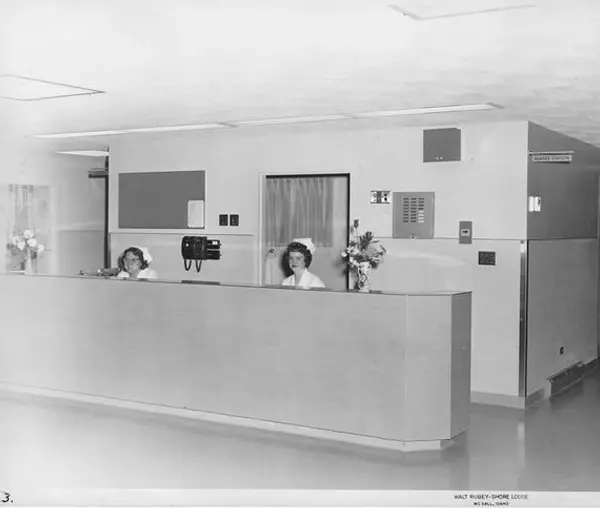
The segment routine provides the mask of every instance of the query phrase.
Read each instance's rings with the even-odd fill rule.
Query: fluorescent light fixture
[[[206,124],[188,125],[178,126],[156,127],[126,129],[99,131],[79,132],[67,133],[45,134],[40,134],[32,136],[37,138],[52,139],[86,137],[103,136],[127,134],[140,133],[172,132],[179,131],[202,130],[209,130],[227,128],[231,128],[231,126],[223,123],[208,123]]]
[[[184,131],[197,130],[208,130],[226,128],[230,128],[230,126],[222,123],[208,123],[206,124],[187,125],[177,126],[155,127],[143,128],[125,129],[120,131],[119,133],[143,133],[166,132]]]
[[[124,131],[116,130],[108,130],[106,131],[77,132],[71,133],[42,134],[32,136],[38,138],[51,139],[72,138],[94,136],[100,136],[120,134]]]
[[[61,151],[57,152],[58,154],[71,155],[83,156],[98,157],[105,157],[109,156],[109,152],[102,150],[80,150],[78,151]]]
[[[429,107],[409,109],[395,110],[379,111],[359,113],[353,113],[347,115],[354,118],[372,118],[396,116],[415,115],[455,112],[480,111],[487,110],[500,109],[500,106],[490,103],[486,103],[484,104],[458,105],[452,106]]]
[[[344,114],[331,114],[327,115],[312,116],[300,117],[276,118],[265,119],[249,120],[231,122],[228,124],[240,127],[253,126],[282,125],[289,124],[305,123],[327,121],[344,120],[351,119],[351,116]]]
[[[175,126],[138,128],[100,131],[78,132],[34,135],[35,138],[54,139],[102,136],[142,133],[151,133],[185,131],[227,129],[227,128],[261,126],[294,124],[366,118],[371,118],[439,113],[478,111],[500,109],[502,107],[491,103],[480,104],[428,107],[411,109],[380,111],[369,112],[298,117],[276,118],[271,118],[230,122],[221,122]]]
[[[89,95],[103,93],[102,91],[31,78],[13,75],[0,75],[0,97],[20,101],[33,101],[81,95]]]
[[[520,5],[508,6],[467,11],[443,13],[426,16],[419,15],[402,7],[395,5],[389,5],[390,8],[398,12],[412,20],[418,22],[424,22],[438,19],[459,17],[482,14],[487,14],[512,10],[537,7],[537,5],[529,5]]]

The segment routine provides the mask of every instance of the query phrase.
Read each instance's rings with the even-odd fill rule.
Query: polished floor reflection
[[[527,411],[472,405],[470,430],[454,447],[441,453],[404,454],[195,421],[44,398],[4,393],[0,394],[0,476],[3,489],[31,486],[38,488],[98,488],[293,489],[528,490],[600,491],[600,373],[596,371],[588,376],[583,384],[550,401],[545,401]]]

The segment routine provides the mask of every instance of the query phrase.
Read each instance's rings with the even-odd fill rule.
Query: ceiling
[[[24,102],[0,98],[0,132],[3,136],[148,127],[398,109],[491,102],[502,106],[502,110],[396,117],[398,125],[496,120],[529,120],[600,146],[600,1],[591,0],[2,0],[0,11],[0,75],[16,75],[101,91],[105,93]],[[98,138],[72,140],[71,145],[93,147]]]

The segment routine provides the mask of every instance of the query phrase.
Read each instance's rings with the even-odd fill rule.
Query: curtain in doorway
[[[310,237],[317,247],[331,247],[333,243],[334,230],[333,205],[334,197],[333,178],[326,176],[312,176],[308,177],[275,177],[266,179],[264,244],[271,247],[280,247],[285,246],[294,238]]]
[[[28,229],[35,232],[35,216],[33,207],[34,199],[34,185],[8,185],[7,232],[9,242],[17,234],[21,231]]]

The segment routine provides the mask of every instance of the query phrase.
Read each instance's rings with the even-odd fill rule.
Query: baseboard
[[[531,405],[544,398],[545,394],[544,387],[526,397],[521,397],[516,395],[498,394],[494,393],[471,391],[471,403],[475,404],[490,405],[510,408],[525,409],[531,406]]]
[[[447,448],[454,443],[453,439],[430,440],[424,441],[402,441],[348,433],[271,421],[202,411],[163,405],[98,396],[78,393],[0,382],[0,391],[60,399],[105,406],[178,417],[260,430],[271,431],[292,435],[339,442],[357,445],[405,452],[428,451],[439,451]]]

